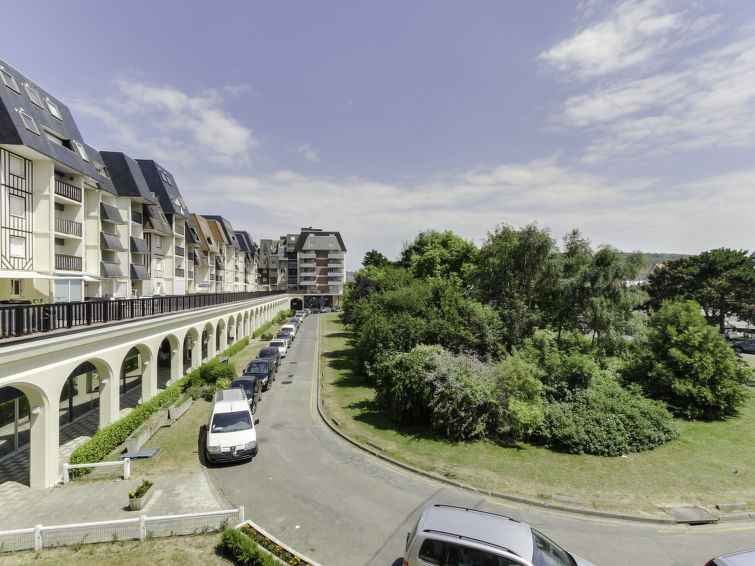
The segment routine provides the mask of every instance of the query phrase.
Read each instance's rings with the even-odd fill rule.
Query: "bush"
[[[263,334],[262,334],[260,338],[264,341],[269,341],[273,339],[273,335],[271,332],[267,332]]]
[[[602,376],[594,381],[591,387],[572,393],[566,400],[553,402],[545,407],[544,422],[538,432],[538,437],[550,448],[569,453],[608,456],[619,456],[627,453],[648,450],[676,438],[678,434],[670,414],[662,403],[644,398],[638,388],[623,389],[611,376]]]
[[[213,385],[209,385],[204,389],[203,398],[208,401],[212,401],[214,397],[217,387],[215,384],[211,384]]]
[[[255,338],[259,337],[269,329],[273,326],[271,322],[267,322],[254,331],[252,336]]]
[[[211,374],[213,382],[219,386],[219,382],[222,380],[227,380],[229,385],[236,376],[236,372],[234,366],[230,363],[226,363],[222,364],[219,364],[214,367]]]
[[[232,379],[228,377],[221,377],[217,379],[215,386],[216,386],[216,390],[219,389],[228,389],[230,386],[233,379]]]
[[[260,549],[258,545],[247,536],[236,529],[231,528],[227,528],[223,530],[221,537],[221,545],[226,556],[238,564],[246,566],[278,566],[279,564],[272,556]]]
[[[420,345],[405,353],[401,352],[385,353],[378,361],[374,368],[374,376],[376,380],[376,399],[379,406],[389,411],[392,419],[401,424],[429,424],[428,411],[432,390],[427,382],[428,371],[433,367],[429,358],[444,351],[440,346],[430,346]]]

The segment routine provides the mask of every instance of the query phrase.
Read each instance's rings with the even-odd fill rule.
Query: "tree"
[[[647,289],[650,298],[649,306],[657,310],[665,300],[693,300],[699,303],[709,324],[717,324],[720,334],[724,333],[725,320],[727,316],[736,315],[745,318],[749,316],[755,303],[755,267],[747,252],[723,248],[703,252],[698,255],[671,261],[650,274]]]
[[[372,266],[380,268],[387,266],[390,262],[383,254],[376,250],[372,249],[365,254],[362,264],[365,267]]]
[[[700,312],[700,305],[693,301],[679,302],[664,301],[658,311],[651,313],[646,337],[639,343],[637,356],[626,366],[625,379],[639,384],[650,397],[664,401],[675,415],[693,419],[715,420],[734,415],[745,400],[745,392],[741,384],[752,376],[752,370],[741,365],[736,355],[723,337],[712,327],[708,325]]]
[[[412,243],[404,245],[398,264],[409,270],[415,278],[422,279],[437,277],[454,278],[461,282],[466,281],[466,275],[473,263],[477,249],[474,244],[464,240],[450,231],[440,232],[429,230],[420,233]]]

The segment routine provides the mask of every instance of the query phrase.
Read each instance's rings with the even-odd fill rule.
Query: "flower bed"
[[[151,489],[153,484],[150,480],[145,480],[136,488],[128,493],[129,501],[129,508],[132,510],[141,510],[151,498],[153,492]]]
[[[303,566],[319,566],[319,564],[298,553],[273,537],[260,528],[249,521],[247,521],[238,527],[238,532],[242,533],[257,545],[272,555],[277,559],[284,564]]]

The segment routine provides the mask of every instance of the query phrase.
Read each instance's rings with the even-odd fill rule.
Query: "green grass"
[[[327,415],[337,419],[343,432],[364,443],[370,441],[382,447],[384,454],[422,469],[481,488],[534,499],[549,499],[553,495],[583,498],[594,508],[637,514],[659,515],[659,508],[672,505],[696,505],[711,509],[718,503],[745,502],[755,508],[755,394],[750,392],[747,403],[738,417],[721,422],[710,423],[679,421],[680,438],[651,451],[614,458],[561,454],[541,447],[523,443],[504,445],[489,441],[452,443],[435,437],[423,430],[397,427],[378,411],[374,401],[374,391],[357,375],[350,338],[337,315],[321,316],[322,340],[323,408]]]

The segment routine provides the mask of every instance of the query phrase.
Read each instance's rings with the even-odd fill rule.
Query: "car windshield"
[[[270,342],[271,346],[280,347],[284,345],[283,341],[279,340],[275,340]]]
[[[212,433],[220,433],[246,430],[253,427],[250,414],[248,411],[237,411],[239,412],[220,413],[214,414],[210,429]]]
[[[534,548],[532,562],[534,566],[576,566],[575,562],[570,555],[547,537],[535,529],[532,529],[534,544]]]
[[[275,357],[275,350],[269,349],[264,349],[260,351],[258,355],[260,358]]]
[[[261,363],[259,362],[255,363],[253,362],[248,365],[245,371],[247,373],[263,373],[263,374],[267,372],[268,365],[265,363]]]

